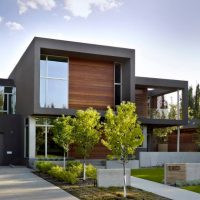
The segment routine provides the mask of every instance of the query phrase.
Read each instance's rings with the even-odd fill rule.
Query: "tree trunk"
[[[127,194],[126,193],[126,173],[125,169],[126,171],[125,166],[125,161],[123,158],[123,172],[124,186],[124,195],[125,199]]]
[[[86,178],[86,161],[84,157],[83,170],[83,179],[85,182]]]
[[[66,169],[66,162],[65,153],[65,149],[64,151],[63,164],[63,168]]]

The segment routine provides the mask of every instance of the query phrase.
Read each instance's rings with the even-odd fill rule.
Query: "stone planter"
[[[123,179],[123,169],[98,169],[97,172],[97,186],[100,187],[123,187],[124,182]],[[126,185],[129,186],[131,185],[131,171],[130,169],[126,169]]]

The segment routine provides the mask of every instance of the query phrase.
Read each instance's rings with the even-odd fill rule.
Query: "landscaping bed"
[[[78,183],[74,184],[70,184],[60,181],[58,181],[50,177],[49,175],[37,172],[34,173],[51,183],[57,186],[76,197],[82,200],[124,200],[128,199],[139,200],[168,200],[167,198],[161,197],[157,195],[144,191],[130,187],[127,188],[127,198],[123,198],[123,188],[99,188],[95,186],[94,185],[94,180],[91,179],[84,181],[80,179]]]
[[[97,170],[93,165],[89,164],[86,167],[86,174],[87,178],[85,181],[82,179],[83,175],[83,166],[81,162],[75,161],[67,161],[66,169],[51,162],[45,161],[39,161],[36,163],[37,171],[33,172],[39,176],[66,191],[80,199],[85,200],[120,200],[124,199],[143,200],[166,200],[168,199],[151,193],[130,187],[127,188],[127,198],[123,198],[123,188],[111,187],[113,188],[100,188],[96,186],[96,176]]]

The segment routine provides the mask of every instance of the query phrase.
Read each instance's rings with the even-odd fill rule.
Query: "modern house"
[[[62,155],[62,150],[53,142],[51,130],[52,124],[52,120],[61,115],[74,115],[77,110],[92,107],[98,110],[103,117],[106,109],[109,104],[113,108],[122,101],[131,101],[136,103],[138,116],[143,128],[143,133],[145,137],[144,143],[139,149],[139,151],[152,151],[152,131],[154,127],[176,126],[187,124],[188,119],[187,114],[187,107],[188,101],[187,97],[188,87],[188,81],[183,81],[162,79],[139,77],[135,77],[135,50],[131,49],[112,47],[81,43],[49,39],[35,37],[10,75],[8,79],[0,79],[0,165],[5,164],[22,164],[29,159],[43,156],[44,157]],[[108,151],[101,144],[97,144],[90,158],[106,158]],[[178,108],[178,112],[173,116],[169,114],[170,104],[166,101],[168,93],[180,100],[174,102],[170,99]],[[74,146],[69,153],[69,157],[77,157]]]

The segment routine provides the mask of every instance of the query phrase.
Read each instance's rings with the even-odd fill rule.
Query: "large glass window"
[[[68,58],[63,57],[51,56],[41,55],[40,62],[40,106],[44,108],[68,108],[68,73],[69,69],[68,62]]]
[[[16,88],[14,87],[4,86],[0,86],[0,114],[15,114],[16,100]]]
[[[114,82],[115,90],[115,105],[119,105],[120,104],[122,100],[121,96],[122,92],[122,73],[121,64],[119,63],[115,63],[115,84]]]
[[[43,118],[40,117],[36,118],[36,156],[39,157],[50,157],[48,158],[54,157],[58,157],[63,155],[63,149],[56,144],[55,143],[53,140],[53,135],[52,130],[51,132],[53,118]]]

